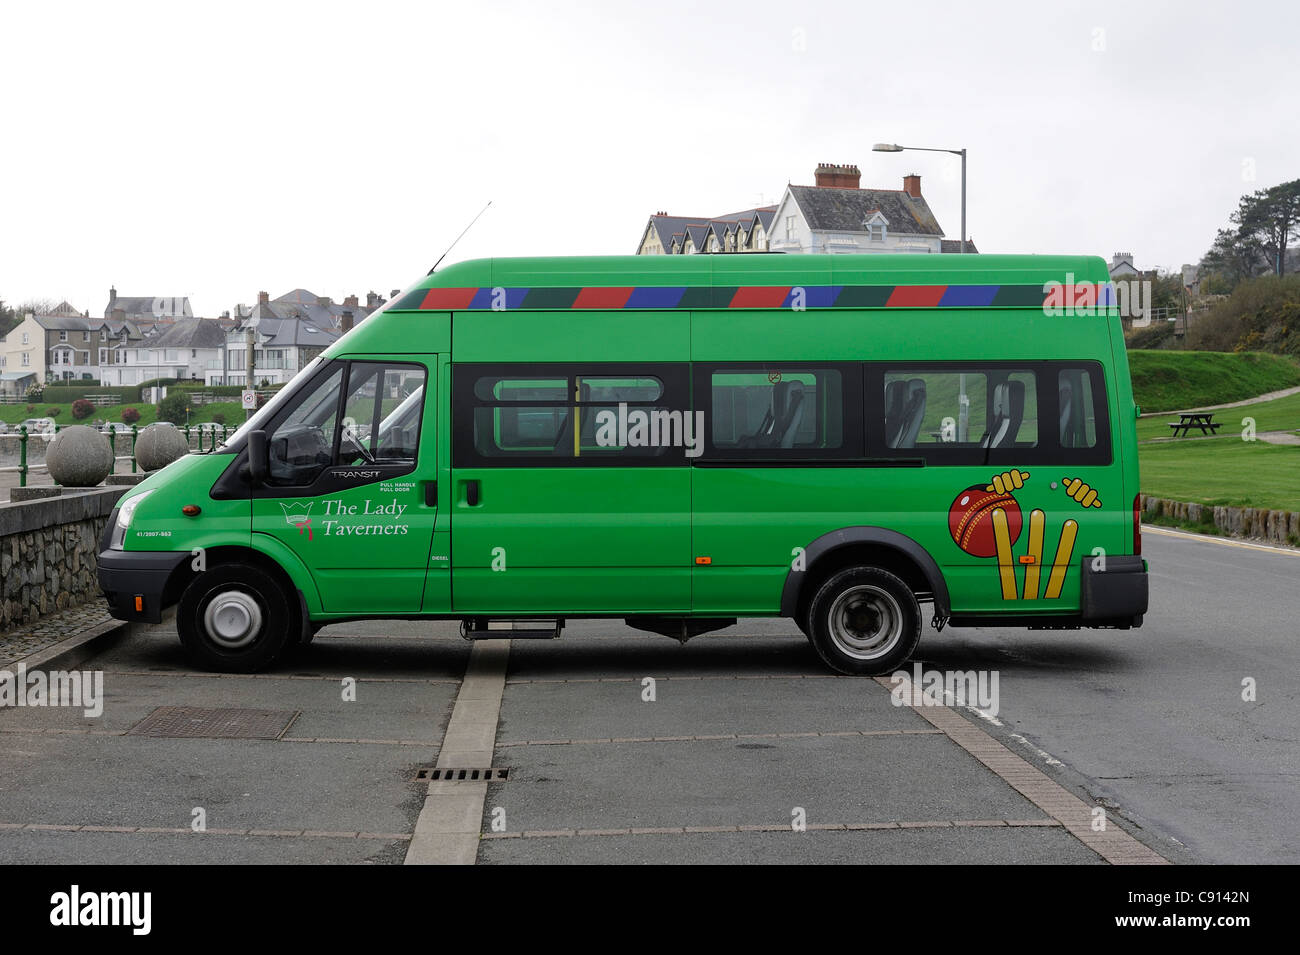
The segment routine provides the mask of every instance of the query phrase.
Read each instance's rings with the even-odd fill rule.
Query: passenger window
[[[453,443],[457,460],[481,463],[556,464],[625,464],[680,463],[691,441],[700,442],[689,416],[685,369],[669,366],[635,367],[625,372],[605,363],[597,368],[569,366],[464,366],[456,371],[457,417],[473,415],[470,429],[457,428]]]
[[[1059,439],[1062,448],[1094,448],[1097,442],[1096,413],[1092,389],[1091,377],[1087,370],[1080,368],[1069,368],[1059,371],[1058,381]]]
[[[846,414],[846,372],[838,367],[821,367],[791,363],[709,368],[707,381],[710,408],[709,453],[723,458],[754,459],[844,458],[861,454],[860,418],[850,423]],[[856,409],[860,398],[851,404]]]
[[[1036,447],[1038,439],[1036,377],[1032,371],[974,368],[967,371],[886,370],[884,377],[884,445],[891,450],[932,447],[991,449]]]

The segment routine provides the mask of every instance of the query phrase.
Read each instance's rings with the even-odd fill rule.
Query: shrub
[[[141,416],[139,410],[133,407],[127,406],[122,409],[121,414],[121,420],[128,425],[132,425],[139,421]]]
[[[55,407],[51,407],[46,409],[45,415],[48,417],[53,418],[57,417],[61,412],[61,408]]]
[[[36,406],[33,404],[28,404],[26,407],[26,411],[30,414],[36,410]]]
[[[25,396],[31,400],[38,400],[43,396],[44,390],[44,385],[38,382],[34,382],[26,388]]]
[[[83,399],[79,399],[73,402],[71,410],[73,417],[78,420],[88,418],[95,410],[95,405],[90,401]]]
[[[170,422],[179,425],[183,425],[187,422],[188,412],[187,396],[183,393],[179,392],[168,394],[160,403],[157,416],[158,420]]]
[[[221,412],[216,412],[211,415],[211,421],[219,425],[224,425],[226,422],[226,415]]]

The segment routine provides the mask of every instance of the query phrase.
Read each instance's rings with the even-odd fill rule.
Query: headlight
[[[152,489],[148,489],[132,497],[120,506],[117,519],[117,528],[123,535],[128,528],[139,504],[152,493]]]

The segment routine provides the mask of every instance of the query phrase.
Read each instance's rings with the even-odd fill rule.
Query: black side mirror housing
[[[249,475],[255,485],[261,485],[266,482],[269,472],[268,440],[266,432],[262,430],[255,430],[248,433],[247,442]]]

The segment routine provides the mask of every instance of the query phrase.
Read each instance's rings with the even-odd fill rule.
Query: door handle
[[[466,501],[468,506],[475,507],[479,505],[480,499],[480,482],[476,479],[466,481]]]
[[[437,485],[437,481],[430,481],[425,483],[425,505],[429,507],[437,507],[438,502]]]

